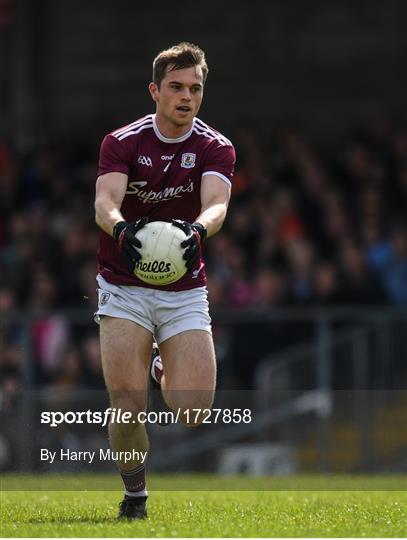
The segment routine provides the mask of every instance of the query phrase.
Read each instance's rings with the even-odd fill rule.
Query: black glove
[[[202,249],[206,239],[207,231],[203,225],[197,222],[191,224],[185,221],[173,219],[172,224],[182,230],[188,237],[188,238],[181,243],[181,247],[186,248],[183,257],[186,262],[186,268],[190,271],[196,267],[200,259]]]
[[[148,223],[148,217],[144,217],[135,222],[129,223],[122,221],[115,224],[113,231],[113,236],[118,246],[118,248],[127,267],[130,273],[134,273],[136,264],[141,258],[141,253],[136,248],[141,248],[141,242],[136,237],[136,233]]]

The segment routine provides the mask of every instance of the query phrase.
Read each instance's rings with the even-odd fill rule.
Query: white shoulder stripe
[[[194,127],[193,131],[197,133],[199,135],[209,138],[209,139],[218,141],[221,145],[226,146],[231,146],[231,143],[227,142],[221,138],[214,135],[209,132],[205,131],[201,131],[195,127]]]
[[[137,126],[137,128],[126,132],[117,137],[117,139],[121,141],[122,140],[128,137],[128,136],[136,134],[145,129],[152,128],[153,128],[153,124],[150,122],[151,123],[140,125],[142,126]]]
[[[148,116],[142,119],[132,123],[124,127],[119,129],[112,133],[113,136],[117,137],[123,134],[128,131],[136,128],[139,126],[143,125],[148,122],[151,122],[151,115]]]
[[[204,128],[200,126],[194,126],[197,128],[198,132],[202,134],[206,133],[210,135],[211,137],[220,141],[224,143],[223,144],[232,146],[232,143],[228,139],[218,132],[209,128]]]
[[[152,115],[151,114],[140,118],[135,121],[120,128],[119,128],[111,133],[114,135],[115,135],[119,134],[124,131],[131,128],[132,127],[140,124],[144,122],[149,120]]]
[[[218,177],[230,186],[232,185],[230,180],[226,176],[219,172],[215,171],[205,171],[202,175],[202,177],[206,175],[214,175]]]
[[[134,122],[116,130],[110,134],[116,137],[122,134],[127,131],[127,130],[132,129],[146,122],[151,120],[152,115],[148,115]]]
[[[232,142],[219,132],[213,128],[212,128],[199,119],[197,117],[196,119],[196,124],[195,122],[196,127],[213,134],[216,138],[218,138],[222,139],[228,144],[232,146]]]

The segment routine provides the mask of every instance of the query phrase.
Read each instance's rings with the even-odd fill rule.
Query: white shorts
[[[98,310],[95,314],[95,321],[99,323],[100,317],[107,316],[131,320],[153,333],[158,344],[181,332],[188,330],[203,330],[211,333],[211,322],[207,297],[207,287],[199,287],[183,291],[164,291],[136,286],[118,285],[107,282],[102,276],[98,275],[97,280],[99,286],[98,293]]]

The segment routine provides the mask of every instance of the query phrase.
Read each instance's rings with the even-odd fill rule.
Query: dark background
[[[230,135],[243,125],[254,127],[259,134],[269,139],[280,129],[292,125],[301,127],[325,140],[344,134],[351,128],[371,125],[387,116],[405,123],[407,86],[406,69],[406,3],[402,0],[312,1],[302,2],[293,0],[272,2],[254,0],[239,7],[233,2],[161,2],[143,3],[127,0],[112,1],[46,0],[2,0],[2,111],[2,133],[22,141],[28,136],[40,137],[44,130],[58,134],[85,132],[89,139],[98,130],[110,130],[153,109],[147,88],[151,75],[151,62],[158,51],[182,40],[194,41],[206,51],[210,72],[201,117]]]

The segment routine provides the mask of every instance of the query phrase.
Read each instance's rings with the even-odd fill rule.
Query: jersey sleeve
[[[210,147],[209,148],[203,166],[202,176],[210,174],[217,176],[231,186],[236,159],[235,148],[231,145],[227,145],[218,143]]]
[[[130,167],[130,160],[125,146],[117,139],[111,135],[107,135],[102,142],[100,150],[98,170],[98,176],[111,172],[119,172],[128,175]]]

